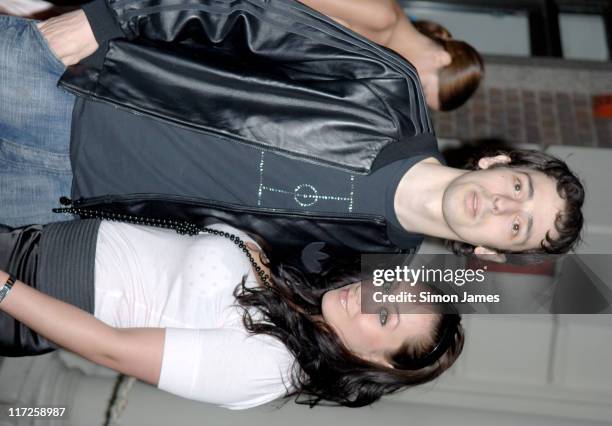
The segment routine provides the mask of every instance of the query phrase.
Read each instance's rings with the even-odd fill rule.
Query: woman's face
[[[348,349],[363,359],[391,367],[384,354],[396,352],[407,340],[419,341],[423,339],[428,339],[431,334],[438,316],[427,314],[401,314],[390,312],[386,317],[379,314],[362,314],[361,309],[361,283],[354,283],[325,293],[322,300],[322,315],[325,322],[331,326]]]

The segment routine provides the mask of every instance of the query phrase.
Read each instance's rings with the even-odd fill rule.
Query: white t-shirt
[[[166,332],[159,388],[183,397],[219,405],[232,409],[244,409],[263,404],[284,395],[290,385],[289,377],[294,358],[281,342],[268,335],[249,335],[242,324],[242,309],[238,307],[232,292],[246,274],[246,286],[256,286],[257,282],[249,260],[235,244],[225,237],[203,234],[193,237],[179,236],[175,231],[113,222],[102,222],[98,235],[95,264],[95,317],[114,327],[166,327]],[[223,230],[239,236],[246,241],[252,241],[247,235],[226,225],[214,225],[216,229]],[[262,316],[257,312],[252,312],[256,319]]]

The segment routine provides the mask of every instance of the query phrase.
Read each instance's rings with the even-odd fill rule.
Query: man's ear
[[[481,169],[487,169],[494,165],[499,164],[509,164],[511,161],[510,157],[502,154],[503,155],[499,155],[492,157],[482,157],[478,162],[478,167]]]
[[[502,253],[498,253],[497,251],[487,248],[480,246],[474,247],[474,253],[479,259],[489,261],[500,263],[506,263],[506,256]]]

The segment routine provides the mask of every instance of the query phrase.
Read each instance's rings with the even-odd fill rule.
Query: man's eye
[[[379,319],[382,326],[386,325],[388,317],[388,312],[386,308],[382,308],[379,314]]]
[[[517,182],[514,187],[514,188],[516,192],[520,192],[522,188],[522,186],[520,182]]]
[[[518,223],[514,223],[512,227],[513,232],[514,234],[518,234],[518,233],[520,229],[520,224]]]

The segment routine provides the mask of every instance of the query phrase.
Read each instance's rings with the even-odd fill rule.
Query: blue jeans
[[[52,213],[52,208],[59,205],[59,196],[70,195],[72,175],[69,156],[71,117],[75,97],[56,87],[65,67],[52,53],[36,26],[35,22],[19,18],[0,15],[0,222],[13,227],[36,223],[46,223],[69,219],[71,216]]]

